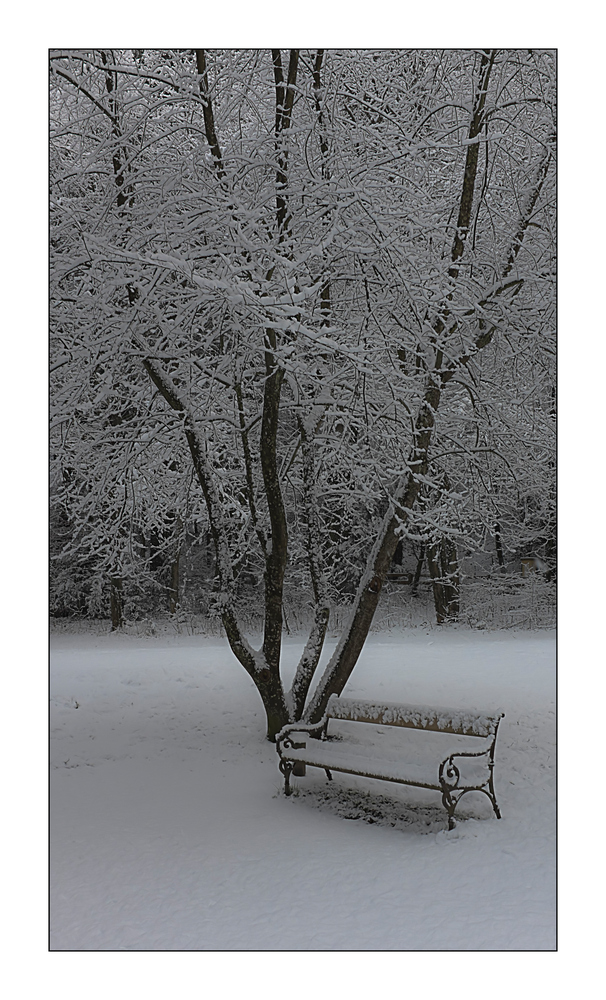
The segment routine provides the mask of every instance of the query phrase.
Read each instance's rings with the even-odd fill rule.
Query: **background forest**
[[[54,616],[111,617],[113,626],[169,613],[179,621],[220,621],[233,651],[260,689],[271,729],[302,712],[328,627],[344,628],[342,640],[307,711],[311,718],[349,676],[372,622],[405,623],[432,612],[438,624],[553,625],[555,556],[555,53],[548,50],[69,50],[51,52],[51,609]],[[290,693],[278,681],[282,631],[305,627],[310,635]],[[263,627],[263,649],[251,650],[243,631]]]

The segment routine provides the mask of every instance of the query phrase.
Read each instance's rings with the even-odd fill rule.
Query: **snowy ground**
[[[285,799],[274,747],[263,738],[263,711],[256,691],[222,639],[194,636],[54,635],[51,642],[51,947],[55,950],[552,950],[555,946],[554,634],[546,632],[486,632],[413,628],[397,633],[372,635],[344,693],[359,698],[505,710],[497,748],[496,789],[504,819],[494,820],[487,800],[470,803],[469,816],[448,834],[439,794],[336,775],[330,788],[319,770],[298,781],[299,795]],[[285,646],[285,663],[292,668],[303,643],[291,638]]]

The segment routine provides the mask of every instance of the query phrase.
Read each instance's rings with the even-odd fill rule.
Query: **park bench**
[[[333,771],[439,791],[448,814],[448,830],[455,827],[454,812],[462,796],[472,791],[482,792],[489,798],[496,816],[500,818],[493,780],[495,746],[498,728],[503,712],[481,713],[473,711],[360,701],[332,695],[322,720],[315,724],[290,723],[281,730],[276,741],[280,770],[284,777],[286,796],[291,794],[290,776],[304,776],[306,766],[322,768],[331,781]],[[457,738],[457,746],[443,758],[444,747],[422,747],[416,737],[405,746],[393,738],[393,727],[448,735]],[[332,720],[353,724],[340,727],[340,732],[329,735],[328,728]],[[482,750],[461,749],[470,746],[467,739],[483,740]]]

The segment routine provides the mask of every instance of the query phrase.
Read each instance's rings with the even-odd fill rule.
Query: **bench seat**
[[[437,767],[409,764],[396,760],[392,760],[380,757],[371,758],[359,753],[354,753],[341,749],[342,743],[333,743],[330,739],[323,741],[308,739],[306,747],[289,751],[289,758],[309,765],[329,770],[403,783],[441,790]],[[304,740],[304,734],[293,734],[294,741],[299,742],[297,735]]]
[[[357,746],[347,747],[347,743],[340,741],[311,739],[306,733],[293,731],[291,735],[294,742],[306,742],[305,748],[289,749],[289,758],[307,765],[338,772],[347,773],[441,791],[442,787],[439,778],[439,764],[428,760],[418,763],[381,756],[369,756],[365,746],[360,752]],[[482,778],[486,764],[468,761],[465,768],[465,778]]]

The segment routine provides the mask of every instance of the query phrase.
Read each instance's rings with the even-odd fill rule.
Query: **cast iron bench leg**
[[[493,772],[491,767],[489,783],[489,797],[492,803],[495,814],[498,819],[501,819],[501,814],[497,803],[493,779]]]
[[[290,776],[293,769],[293,764],[287,761],[281,759],[279,763],[279,767],[283,774],[285,779],[285,786],[284,790],[286,796],[290,796],[292,792],[290,784]]]
[[[451,797],[449,789],[443,784],[442,799],[443,804],[448,814],[448,827],[449,831],[454,829],[456,825],[454,814],[456,808],[457,802]]]

